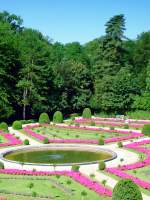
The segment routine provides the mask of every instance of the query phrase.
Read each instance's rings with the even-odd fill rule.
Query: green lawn
[[[14,175],[8,175],[0,174],[0,196],[4,196],[3,194],[5,193],[5,195],[8,199],[12,200],[16,200],[21,199],[25,200],[28,198],[22,195],[29,195],[28,199],[33,199],[32,196],[33,194],[37,194],[37,197],[34,197],[34,199],[38,199],[38,196],[41,196],[44,200],[47,196],[49,198],[48,199],[69,200],[70,198],[73,200],[89,199],[90,200],[100,200],[98,199],[105,200],[109,200],[110,198],[102,196],[101,197],[94,192],[85,187],[71,179],[71,178],[64,176],[41,176],[30,176],[24,175],[26,176]],[[83,199],[82,197],[80,192],[85,191],[87,195]],[[19,193],[16,196],[15,193]],[[31,185],[34,186],[30,188]]]
[[[3,143],[7,141],[1,134],[0,137],[0,143]]]
[[[98,131],[82,130],[76,129],[62,128],[53,126],[49,125],[51,126],[43,127],[38,127],[31,129],[35,132],[44,135],[49,138],[52,139],[56,138],[63,139],[92,139],[97,140],[101,137],[105,138],[103,139],[109,138],[121,136],[123,136],[123,134],[115,133],[111,133]]]

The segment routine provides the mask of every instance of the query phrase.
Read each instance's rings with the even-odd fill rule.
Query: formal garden
[[[66,200],[70,198],[75,199],[107,199],[107,200],[123,198],[123,195],[128,195],[129,199],[135,200],[142,199],[148,200],[150,195],[150,183],[148,178],[150,174],[150,141],[149,137],[150,127],[150,120],[144,120],[130,119],[126,116],[122,116],[111,118],[92,116],[90,108],[85,108],[80,116],[77,114],[71,114],[70,117],[64,118],[63,114],[59,111],[55,112],[52,118],[46,113],[42,113],[37,121],[13,121],[12,127],[8,127],[7,123],[2,122],[0,125],[0,151],[1,155],[0,170],[0,193],[3,199],[57,199]],[[101,122],[110,122],[104,125]],[[143,125],[137,129],[138,124]],[[133,122],[135,126],[130,127]],[[120,122],[123,126],[119,126]],[[131,194],[127,194],[132,190]],[[115,189],[120,187],[122,189]],[[115,126],[116,121],[117,125]]]

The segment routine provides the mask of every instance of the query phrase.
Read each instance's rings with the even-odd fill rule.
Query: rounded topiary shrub
[[[0,129],[4,131],[8,131],[8,127],[7,123],[3,122],[1,123],[0,124]]]
[[[53,122],[56,123],[62,123],[63,121],[63,116],[61,112],[60,111],[56,111],[53,116]]]
[[[13,129],[17,130],[22,129],[22,125],[21,121],[14,121],[12,125]]]
[[[49,139],[48,138],[44,138],[43,141],[44,144],[48,144],[49,143]]]
[[[40,124],[45,123],[50,123],[50,121],[49,117],[47,113],[41,113],[39,119],[39,123],[42,123]]]
[[[100,145],[104,145],[104,139],[103,138],[99,138],[98,143]]]
[[[75,171],[79,171],[80,167],[79,165],[72,165],[72,166],[71,170]]]
[[[92,115],[91,112],[90,108],[86,108],[83,110],[82,117],[85,118],[91,118]]]
[[[117,144],[119,148],[122,148],[123,146],[123,144],[120,140]]]
[[[112,200],[142,200],[142,196],[140,191],[138,187],[132,180],[128,179],[122,179],[124,180],[120,180],[116,185],[113,190]]]
[[[150,124],[145,124],[143,127],[142,132],[144,135],[149,136],[150,136]]]
[[[2,162],[0,162],[0,169],[4,169],[4,163]]]
[[[24,145],[29,145],[29,140],[27,139],[24,140]]]
[[[104,170],[106,167],[106,165],[104,161],[100,161],[99,164],[99,170]]]

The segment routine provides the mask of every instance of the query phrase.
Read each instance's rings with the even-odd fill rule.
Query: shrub
[[[29,145],[29,140],[27,139],[24,140],[24,145]]]
[[[100,161],[99,164],[99,170],[104,170],[106,167],[106,165],[104,161]]]
[[[0,161],[0,169],[4,169],[4,163]]]
[[[110,130],[114,130],[115,129],[112,125],[110,128]]]
[[[90,124],[90,126],[95,126],[96,125],[94,121],[91,121]]]
[[[79,127],[81,125],[77,122],[76,121],[75,126]]]
[[[129,129],[129,125],[127,124],[125,124],[124,127],[124,129]]]
[[[63,121],[63,116],[61,112],[60,111],[56,111],[53,116],[53,122],[56,123],[62,123]]]
[[[41,113],[39,119],[39,123],[42,123],[40,124],[45,123],[50,123],[50,121],[49,117],[47,113]]]
[[[72,168],[70,168],[74,171],[79,171],[80,166],[78,165],[72,165]]]
[[[100,145],[104,145],[104,139],[103,138],[99,138],[98,143]]]
[[[78,113],[72,113],[74,114],[70,114],[70,118],[73,120],[76,119],[74,118],[79,116]]]
[[[122,179],[124,180],[120,180],[116,185],[113,190],[112,200],[142,200],[142,196],[140,191],[138,187],[132,180],[128,179]]]
[[[8,127],[7,123],[3,122],[1,123],[0,124],[0,129],[4,131],[8,131]]]
[[[13,129],[17,130],[22,129],[22,125],[21,121],[14,121],[12,125]]]
[[[149,136],[150,136],[150,124],[145,124],[143,127],[142,132],[144,135]]]
[[[117,144],[119,148],[122,148],[123,147],[123,143],[122,142],[118,142]]]
[[[33,191],[32,193],[32,197],[37,197],[37,193]]]
[[[44,144],[48,144],[49,143],[49,139],[48,138],[44,138],[43,141]]]
[[[85,118],[91,118],[92,115],[91,112],[90,108],[85,108],[83,111],[82,117]]]

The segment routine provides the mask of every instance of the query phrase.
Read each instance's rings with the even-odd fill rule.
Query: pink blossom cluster
[[[90,118],[95,121],[108,121],[121,122],[125,122],[126,120],[127,119],[113,118],[109,118],[95,117]],[[133,122],[137,123],[150,124],[150,120],[140,120],[132,119],[128,119],[127,118],[128,122],[134,123]],[[87,118],[77,117],[75,118],[78,119],[85,119]]]
[[[112,173],[120,177],[124,178],[128,178],[132,179],[135,183],[142,187],[146,189],[150,189],[150,182],[144,181],[140,179],[128,174],[123,171],[126,170],[131,170],[144,167],[150,165],[150,149],[149,149],[145,147],[141,147],[141,145],[150,144],[150,139],[146,139],[148,140],[143,140],[139,142],[135,142],[125,145],[124,147],[133,149],[146,154],[147,156],[145,160],[140,162],[140,161],[133,164],[124,165],[118,168],[107,168],[106,171],[110,173]]]
[[[47,176],[54,175],[58,175],[71,177],[74,180],[78,182],[82,185],[90,189],[91,190],[95,191],[97,194],[102,195],[103,195],[111,197],[112,195],[112,191],[109,189],[105,187],[97,182],[90,179],[79,172],[71,171],[65,171],[67,170],[61,171],[35,171],[27,170],[9,169],[0,169],[0,173],[3,174],[23,175],[38,175],[42,176],[49,175]]]
[[[0,147],[12,146],[13,145],[18,145],[22,144],[22,141],[19,139],[18,139],[12,135],[8,133],[1,133],[1,135],[8,141],[4,143],[0,143]]]
[[[109,121],[108,120],[104,120],[103,122],[103,120],[99,120],[96,118],[89,119],[85,118],[77,118],[76,117],[75,122],[84,124],[88,123],[92,121],[95,121],[96,124],[111,126],[114,126],[121,127],[125,125],[125,121],[120,121],[123,123],[118,123],[117,119],[114,123],[114,119],[113,121],[111,121],[111,117]],[[133,122],[129,120],[128,123],[129,121],[129,126],[135,128],[139,128],[143,127],[144,124],[137,123],[133,123]]]
[[[105,139],[104,142],[107,143],[116,142],[131,139],[138,137],[144,136],[143,135],[143,134],[136,131],[124,130],[110,130],[102,128],[96,127],[88,127],[84,126],[84,127],[72,125],[65,125],[57,124],[56,127],[64,128],[75,129],[85,130],[96,131],[111,132],[125,134],[129,134],[126,136],[116,137]],[[98,144],[98,142],[97,140],[73,139],[49,139],[49,142],[52,143],[81,143],[94,144]],[[24,127],[23,130],[27,132],[26,133],[38,139],[43,141],[46,137],[42,135],[31,130],[31,128],[34,128],[39,126],[43,126],[43,125],[41,125],[35,124],[37,125],[32,125]],[[44,126],[48,126],[48,124],[43,124],[45,125]]]

